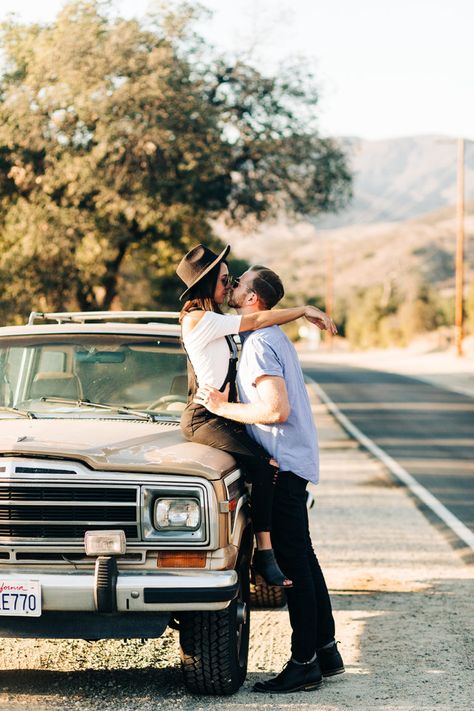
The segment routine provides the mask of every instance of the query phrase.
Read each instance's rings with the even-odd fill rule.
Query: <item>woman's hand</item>
[[[317,326],[322,330],[326,330],[334,335],[338,334],[337,333],[337,328],[333,320],[322,311],[316,307],[308,305],[305,309],[305,318],[309,321]]]
[[[223,392],[212,386],[206,385],[199,387],[192,402],[202,405],[211,412],[218,415],[219,413],[220,406],[228,402],[230,385],[229,382]]]

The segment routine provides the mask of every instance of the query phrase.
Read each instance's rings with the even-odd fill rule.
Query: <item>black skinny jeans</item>
[[[270,457],[266,450],[248,435],[244,425],[218,416],[210,412],[204,407],[195,403],[189,403],[182,415],[181,422],[181,428],[186,438],[190,441],[208,445],[232,454],[244,471],[247,481],[252,482],[251,507],[251,514],[254,532],[272,531],[272,513],[273,495],[275,488],[274,481],[278,470],[268,462]]]
[[[293,581],[293,587],[286,591],[292,633],[291,644],[292,657],[301,662],[309,660],[317,650],[334,639],[335,629],[330,600],[325,580],[318,561],[313,549],[309,531],[308,513],[306,503],[306,481],[289,471],[280,471],[274,491],[272,541],[278,563],[285,575]]]

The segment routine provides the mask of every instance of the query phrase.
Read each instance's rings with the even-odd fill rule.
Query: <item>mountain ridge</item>
[[[409,292],[413,283],[423,281],[446,293],[453,292],[456,231],[456,178],[457,160],[456,141],[440,136],[409,137],[366,142],[360,139],[344,139],[350,147],[355,172],[354,199],[351,205],[340,214],[291,222],[283,216],[276,221],[262,225],[250,235],[242,230],[225,228],[223,223],[216,223],[216,231],[222,239],[232,245],[234,256],[244,258],[250,262],[266,264],[281,274],[289,292],[300,294],[324,293],[324,284],[330,251],[334,260],[335,283],[338,295],[347,296],[355,289],[393,280],[402,291]],[[466,142],[465,150],[466,238],[466,282],[474,277],[474,142]]]
[[[282,221],[264,227],[251,237],[235,230],[226,231],[219,236],[232,245],[232,254],[253,263],[265,264],[281,275],[288,293],[301,296],[324,295],[325,281],[330,257],[333,263],[335,289],[339,297],[349,297],[354,290],[387,282],[396,283],[401,292],[409,293],[415,283],[428,283],[447,295],[453,292],[456,236],[456,216],[454,207],[444,207],[426,215],[400,222],[352,225],[335,229],[317,230],[312,222],[304,221],[290,225]],[[474,200],[466,204],[465,230],[466,234],[465,265],[466,283],[474,277]]]
[[[338,214],[321,216],[312,220],[316,227],[328,229],[355,224],[370,224],[380,222],[398,222],[431,212],[439,207],[455,204],[456,196],[457,140],[441,135],[421,135],[371,141],[352,137],[339,139],[348,156],[349,165],[354,175],[353,190],[354,196],[350,205]],[[465,182],[467,199],[474,198],[474,141],[465,141]]]

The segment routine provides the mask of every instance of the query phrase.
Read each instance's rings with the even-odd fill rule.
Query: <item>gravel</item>
[[[380,463],[354,445],[321,405],[314,404],[322,447],[322,483],[313,490],[318,503],[311,513],[312,536],[331,591],[340,648],[346,664],[346,674],[325,681],[320,691],[285,695],[255,695],[251,689],[254,682],[279,671],[289,656],[290,629],[286,610],[252,611],[249,674],[240,692],[232,697],[198,697],[189,695],[182,686],[177,632],[169,629],[160,640],[101,641],[90,643],[80,640],[0,640],[0,708],[13,711],[27,708],[35,711],[65,709],[116,711],[125,709],[156,710],[173,708],[177,710],[314,709],[321,711],[423,711],[467,709],[474,696],[474,669],[472,659],[472,622],[473,569],[464,563],[461,554],[451,546],[444,533],[427,520],[403,489],[394,485]]]

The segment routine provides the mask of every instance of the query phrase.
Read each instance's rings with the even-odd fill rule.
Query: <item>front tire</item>
[[[237,596],[225,610],[210,612],[199,612],[183,613],[180,617],[180,647],[181,665],[184,683],[188,691],[194,694],[219,695],[229,695],[237,692],[245,679],[247,671],[250,620],[249,607],[249,585],[248,562],[244,557],[239,566],[239,588]]]

